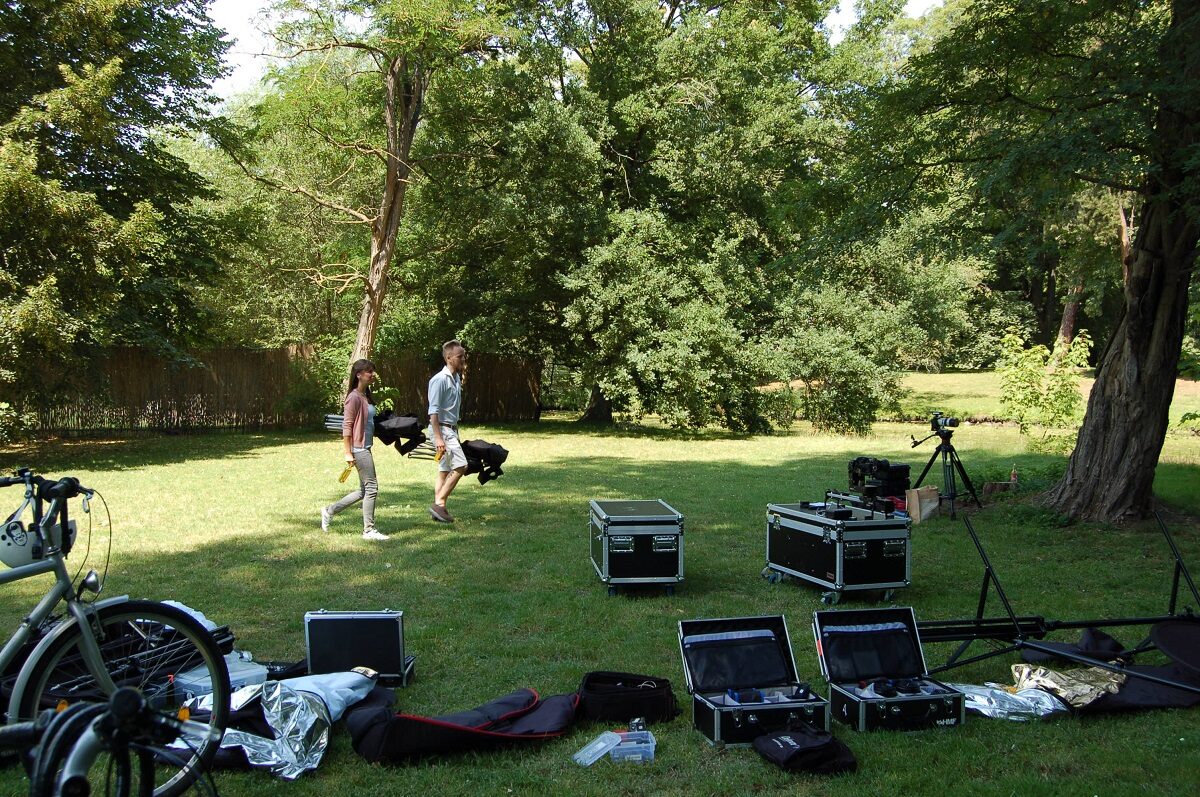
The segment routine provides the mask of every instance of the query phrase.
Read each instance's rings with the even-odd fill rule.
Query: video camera
[[[848,461],[848,475],[849,489],[867,496],[872,499],[877,496],[903,496],[909,487],[910,466],[906,464],[891,463],[886,459],[879,459],[863,456]]]
[[[946,416],[941,412],[934,412],[930,422],[930,427],[932,432],[937,432],[946,430],[949,428],[955,428],[959,426],[960,422],[960,418]]]

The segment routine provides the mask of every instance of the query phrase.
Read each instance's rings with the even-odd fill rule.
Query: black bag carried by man
[[[857,771],[857,761],[852,751],[828,731],[815,729],[802,723],[791,729],[773,732],[757,737],[753,743],[756,750],[767,760],[785,770],[795,772],[808,772],[816,774],[837,774]]]

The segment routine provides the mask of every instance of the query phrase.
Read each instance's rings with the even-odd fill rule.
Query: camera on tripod
[[[955,502],[958,495],[956,476],[960,477],[967,491],[981,509],[982,505],[951,441],[953,430],[960,425],[960,418],[948,416],[941,412],[934,412],[930,420],[931,433],[920,440],[912,437],[911,447],[916,447],[935,436],[939,438],[939,443],[913,486],[919,488],[939,455],[942,461],[943,483],[939,500],[949,502],[951,518],[955,518]]]
[[[930,424],[931,431],[936,432],[942,431],[958,427],[960,423],[960,419],[955,417],[946,416],[941,412],[934,412],[931,419]]]

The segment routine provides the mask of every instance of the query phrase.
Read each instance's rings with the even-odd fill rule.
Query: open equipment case
[[[860,731],[881,729],[908,730],[958,726],[965,722],[965,699],[962,693],[929,677],[923,654],[914,613],[911,607],[818,611],[814,613],[813,630],[822,672],[830,686],[830,710],[834,717]]]
[[[882,591],[883,600],[891,600],[895,590],[911,584],[911,520],[904,514],[881,510],[876,503],[857,496],[828,491],[823,502],[805,502],[790,504],[768,504],[766,518],[766,565],[761,574],[773,582],[791,576],[825,588],[821,601],[829,606],[838,603],[843,592],[875,590]]]
[[[589,502],[590,512],[589,532],[591,561],[601,581],[607,584],[609,595],[615,595],[619,585],[663,585],[666,594],[672,595],[676,585],[684,580],[684,517],[664,501],[660,500],[593,500]]]
[[[761,735],[803,723],[816,729],[829,730],[828,702],[798,678],[789,635],[782,615],[679,621],[679,641],[687,688],[692,695],[693,726],[715,746],[748,746]]]

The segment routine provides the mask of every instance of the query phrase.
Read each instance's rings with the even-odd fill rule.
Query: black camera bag
[[[787,771],[823,774],[837,774],[857,771],[857,761],[852,751],[828,731],[815,729],[802,723],[791,729],[773,732],[757,737],[753,742],[755,749],[768,761]]]
[[[680,713],[669,679],[652,676],[619,672],[598,671],[584,674],[579,690],[579,711],[581,716],[587,719],[616,722],[627,722],[635,718],[644,718],[648,723],[669,721]]]

